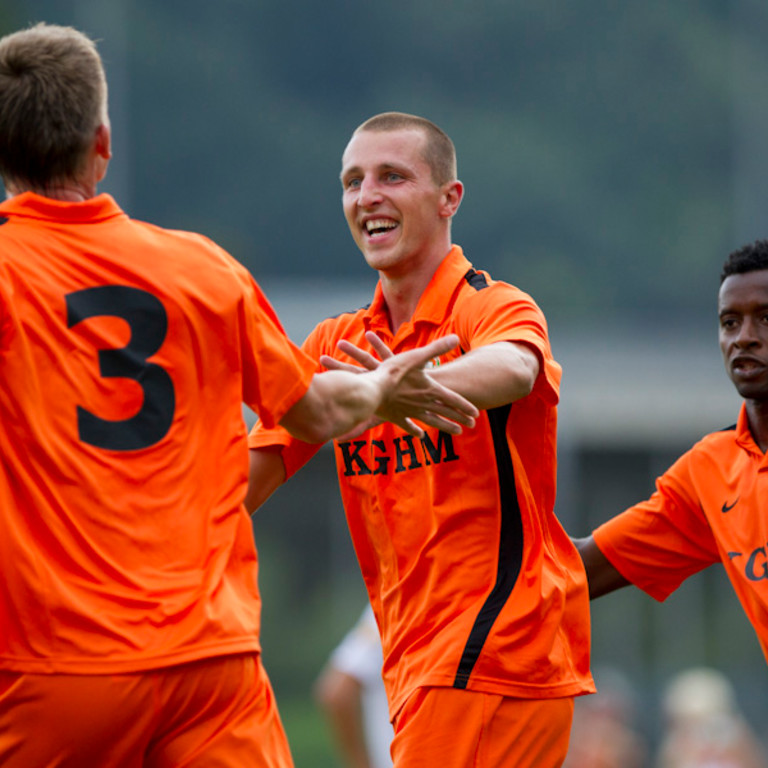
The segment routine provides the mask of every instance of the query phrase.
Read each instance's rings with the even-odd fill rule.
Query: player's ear
[[[106,175],[109,162],[112,156],[111,147],[111,131],[109,122],[99,124],[96,129],[93,146],[93,150],[95,158],[95,170],[97,183],[103,180]]]
[[[439,215],[444,218],[451,218],[457,211],[463,198],[464,188],[463,183],[458,180],[454,180],[443,185]]]
[[[101,123],[96,127],[94,147],[97,155],[105,160],[110,160],[112,155],[111,148],[111,129],[109,123]]]

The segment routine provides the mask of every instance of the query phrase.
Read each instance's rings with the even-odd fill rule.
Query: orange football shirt
[[[274,424],[306,391],[316,365],[286,338],[271,307],[247,271],[209,239],[131,220],[107,194],[79,203],[65,203],[25,193],[0,204],[0,304],[0,457],[0,499],[5,527],[0,540],[0,668],[24,672],[103,673],[149,669],[211,656],[259,650],[260,601],[257,586],[257,558],[250,519],[242,504],[247,484],[247,436],[241,402],[250,404],[266,424]]]
[[[664,600],[688,577],[710,565],[721,562],[768,658],[768,458],[757,446],[749,430],[746,409],[743,404],[735,427],[709,434],[678,459],[656,482],[656,490],[651,498],[630,508],[597,528],[593,534],[598,547],[623,576],[657,600]]]
[[[527,698],[565,697],[593,691],[589,668],[589,612],[585,574],[578,554],[553,513],[556,477],[556,410],[561,372],[550,351],[544,315],[527,294],[474,269],[456,245],[443,261],[422,297],[412,320],[391,334],[379,284],[371,306],[321,322],[302,347],[315,360],[323,353],[339,357],[336,342],[343,338],[366,348],[365,331],[374,330],[397,353],[450,333],[459,335],[461,348],[442,357],[440,365],[476,347],[500,341],[522,342],[537,352],[542,369],[531,395],[510,405],[482,413],[475,428],[455,437],[430,428],[420,441],[387,422],[354,439],[335,442],[335,454],[344,507],[356,552],[381,632],[384,655],[383,673],[393,715],[412,691],[421,686],[447,686]],[[283,430],[255,426],[248,443],[253,448],[280,444],[287,475],[293,475],[318,449],[294,440]]]

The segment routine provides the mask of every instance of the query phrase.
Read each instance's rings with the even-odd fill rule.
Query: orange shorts
[[[220,768],[292,768],[293,764],[268,679],[257,654],[217,658],[148,672],[112,675],[49,675],[0,672],[0,764],[5,768]]]
[[[441,688],[420,688],[409,697],[395,718],[395,735],[391,749],[395,768],[558,768],[563,762],[567,753],[574,706],[573,698],[539,699],[520,699],[445,687]]]

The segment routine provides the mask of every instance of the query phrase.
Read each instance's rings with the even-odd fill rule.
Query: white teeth
[[[369,220],[365,222],[365,229],[370,235],[376,231],[389,230],[395,228],[398,224],[388,219],[376,219],[374,220]]]

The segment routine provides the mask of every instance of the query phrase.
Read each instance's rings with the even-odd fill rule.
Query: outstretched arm
[[[531,393],[540,369],[540,362],[535,352],[526,345],[512,342],[496,342],[473,350],[450,362],[428,371],[430,378],[464,397],[480,409],[488,409],[507,404]],[[393,353],[376,334],[369,332],[365,336],[379,357],[378,358],[344,339],[337,344],[340,350],[354,359],[367,371],[375,370],[382,362],[390,359]],[[356,370],[355,366],[343,363],[328,356],[322,356],[319,362],[329,369],[352,371]]]
[[[461,394],[479,408],[485,410],[508,404],[528,395],[532,390],[540,369],[540,362],[533,350],[525,345],[511,342],[497,342],[471,350],[457,359],[430,372],[438,382]]]
[[[594,599],[620,588],[631,584],[610,562],[598,547],[592,535],[588,537],[579,539],[572,539],[581,557],[587,574],[590,599]]]
[[[341,369],[317,374],[303,397],[286,414],[279,424],[296,437],[307,442],[318,443],[347,433],[361,423],[375,416],[381,420],[393,422],[415,436],[422,437],[424,431],[410,420],[416,418],[422,422],[455,434],[461,433],[461,425],[472,427],[478,411],[472,403],[426,374],[423,368],[430,360],[456,347],[459,341],[457,336],[452,335],[388,358],[374,368],[362,373]]]
[[[427,376],[423,369],[428,360],[456,347],[458,337],[449,336],[419,348],[393,356],[374,370],[362,373],[357,369],[353,372],[341,370],[316,374],[304,396],[285,415],[279,424],[298,439],[311,443],[320,443],[365,425],[374,419],[392,421],[416,436],[423,436],[423,430],[412,422],[412,418],[455,434],[461,433],[461,425],[472,427],[478,411],[470,402]],[[245,503],[248,512],[253,513],[287,479],[280,446],[251,448],[249,452],[249,480]]]

